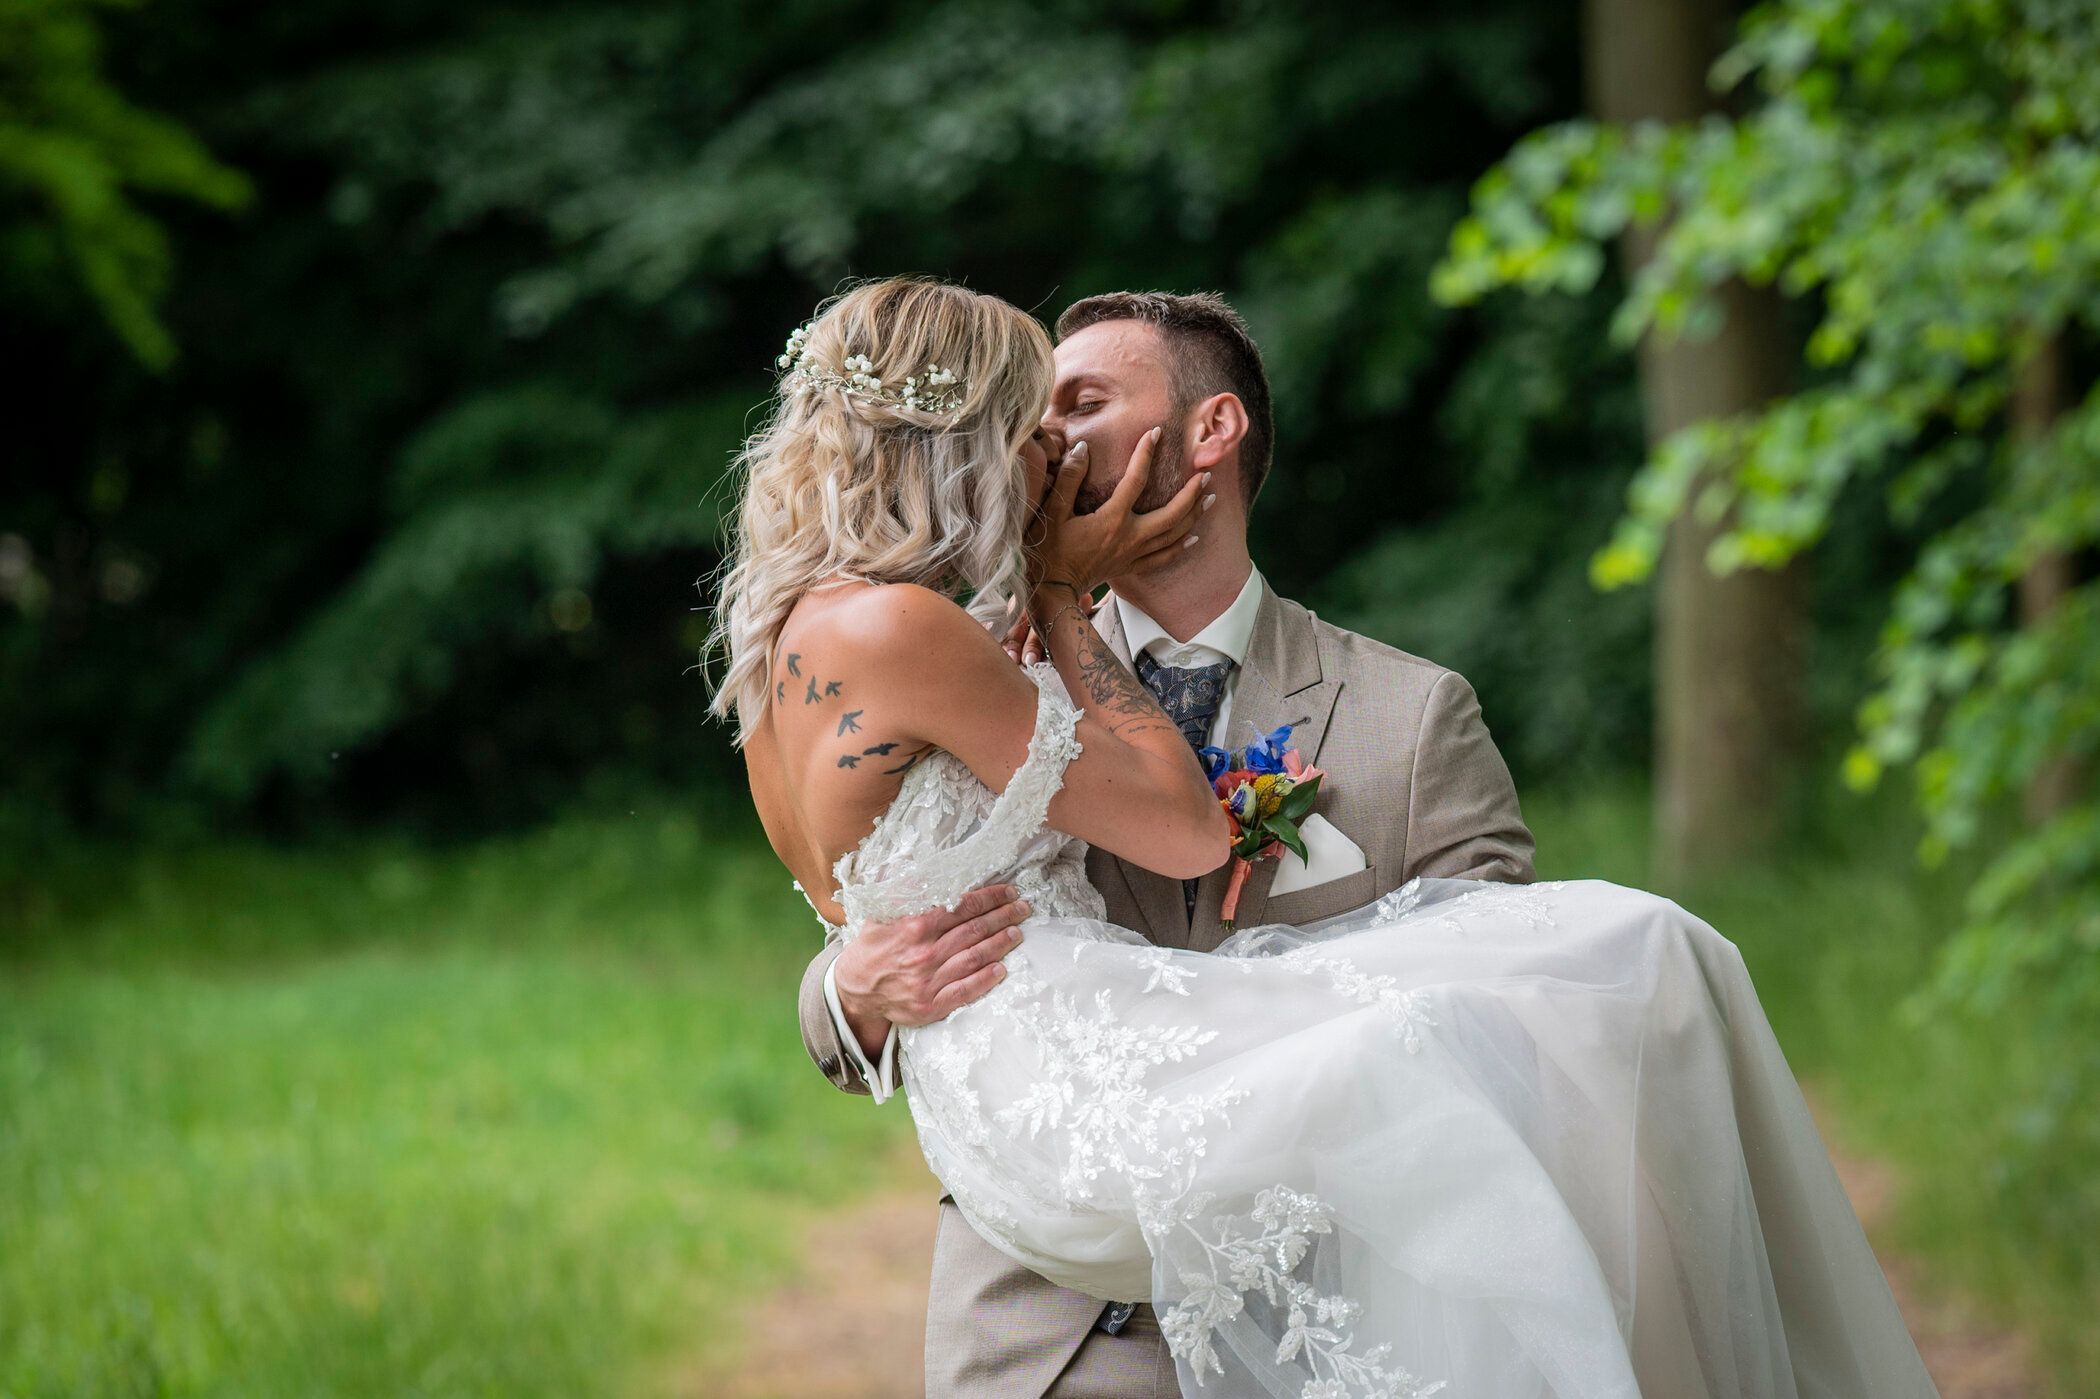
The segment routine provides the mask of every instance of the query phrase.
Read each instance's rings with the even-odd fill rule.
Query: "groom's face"
[[[1075,502],[1076,514],[1090,514],[1104,504],[1124,474],[1139,438],[1153,427],[1165,425],[1148,482],[1135,508],[1140,512],[1155,509],[1173,497],[1186,475],[1186,450],[1173,402],[1172,379],[1159,331],[1139,321],[1105,321],[1083,328],[1060,343],[1055,350],[1056,382],[1044,426],[1060,438],[1067,449],[1081,440],[1089,443],[1090,469]]]

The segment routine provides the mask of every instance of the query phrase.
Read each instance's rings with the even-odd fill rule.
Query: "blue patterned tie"
[[[1234,665],[1230,660],[1207,666],[1184,668],[1160,665],[1147,653],[1137,657],[1136,673],[1195,750],[1208,744],[1211,725],[1221,705],[1225,682]]]
[[[1229,660],[1206,666],[1185,668],[1160,665],[1147,652],[1136,659],[1136,673],[1195,750],[1207,745],[1213,721],[1221,705],[1225,683],[1235,664]],[[1184,879],[1183,884],[1186,914],[1192,923],[1198,880]]]

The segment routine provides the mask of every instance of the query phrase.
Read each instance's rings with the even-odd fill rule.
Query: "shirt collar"
[[[1187,642],[1178,642],[1151,617],[1119,593],[1115,595],[1119,616],[1132,660],[1149,651],[1170,651],[1201,647],[1229,658],[1236,665],[1244,664],[1251,643],[1263,590],[1263,576],[1253,566],[1235,601]]]

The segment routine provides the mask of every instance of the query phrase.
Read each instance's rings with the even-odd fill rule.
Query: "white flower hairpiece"
[[[872,372],[872,361],[864,354],[852,354],[843,361],[843,375],[817,365],[807,347],[808,323],[790,333],[783,353],[776,358],[776,367],[784,371],[783,390],[790,393],[805,393],[836,388],[851,395],[905,409],[939,415],[954,415],[965,403],[966,383],[957,373],[930,363],[923,375],[906,376],[901,385],[887,385]]]

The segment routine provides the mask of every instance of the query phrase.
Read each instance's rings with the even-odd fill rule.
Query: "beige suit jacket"
[[[1306,923],[1367,904],[1418,875],[1532,882],[1535,843],[1522,819],[1513,782],[1482,718],[1474,691],[1458,673],[1317,619],[1264,584],[1254,635],[1233,691],[1233,729],[1294,724],[1291,743],[1328,774],[1315,810],[1363,849],[1367,869],[1271,898],[1276,860],[1257,861],[1242,890],[1237,924]],[[1088,1334],[1103,1304],[1057,1286],[1015,1263],[976,1234],[950,1199],[942,1197],[926,1334],[928,1399],[1043,1395]],[[1200,880],[1193,923],[1186,916],[1180,883],[1095,849],[1088,857],[1089,875],[1105,897],[1108,918],[1162,945],[1209,951],[1223,939],[1220,917],[1227,867]],[[800,1017],[804,1042],[820,1070],[845,1091],[867,1093],[830,1017],[821,985],[838,948],[835,938],[812,960],[801,986]],[[1129,663],[1117,609],[1104,605],[1095,616],[1105,641]]]

